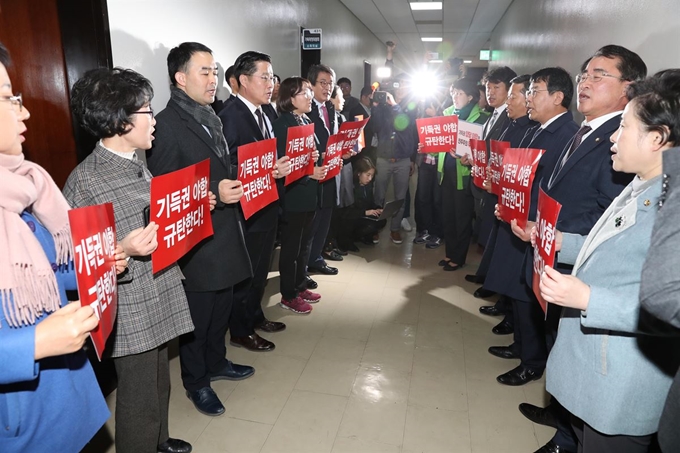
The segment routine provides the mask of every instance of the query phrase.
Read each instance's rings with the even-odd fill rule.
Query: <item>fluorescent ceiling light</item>
[[[376,69],[376,74],[378,78],[389,78],[391,75],[391,68],[387,67],[380,67]]]
[[[472,60],[466,60],[468,59],[462,61],[464,62],[462,63],[467,64],[471,64],[472,62]]]
[[[443,60],[437,59],[432,59],[434,60],[429,60],[429,63],[443,63]]]
[[[442,10],[442,2],[410,2],[410,6],[412,10]]]
[[[440,37],[421,37],[422,42],[442,42],[443,39]]]

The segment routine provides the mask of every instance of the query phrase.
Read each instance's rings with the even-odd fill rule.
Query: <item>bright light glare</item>
[[[442,10],[442,2],[410,2],[410,6],[412,10]]]
[[[443,60],[439,59],[432,59],[434,60],[429,60],[428,63],[443,63]]]
[[[411,84],[412,91],[418,99],[425,99],[435,94],[437,90],[438,80],[434,73],[425,71],[414,74]]]
[[[439,37],[421,37],[421,41],[424,42],[442,42],[443,40],[443,38]]]
[[[472,62],[472,60],[463,60],[463,63],[466,64],[471,64]]]
[[[391,68],[387,67],[378,67],[376,71],[377,77],[382,79],[389,78],[391,75]]]

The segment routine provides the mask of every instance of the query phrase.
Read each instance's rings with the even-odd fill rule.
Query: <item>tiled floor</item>
[[[468,267],[456,272],[444,272],[437,266],[444,249],[430,250],[412,244],[414,232],[405,236],[403,245],[392,244],[384,231],[379,246],[363,246],[359,254],[351,254],[337,265],[341,272],[336,276],[315,276],[323,298],[310,315],[297,315],[278,307],[278,273],[271,273],[266,296],[268,318],[285,322],[289,327],[282,333],[265,335],[277,344],[275,352],[254,353],[229,346],[228,358],[238,363],[253,365],[257,369],[254,377],[237,383],[220,381],[213,385],[226,407],[226,414],[216,419],[199,414],[184,394],[180,379],[178,358],[171,360],[172,390],[170,409],[170,434],[193,443],[195,452],[265,453],[356,453],[477,452],[531,453],[550,439],[554,431],[528,422],[516,409],[523,400],[542,405],[546,399],[543,379],[518,388],[502,386],[495,381],[496,376],[516,366],[516,361],[496,358],[487,353],[488,346],[509,344],[512,338],[495,336],[489,330],[499,320],[478,314],[481,302],[471,296],[477,286],[464,281],[464,275],[475,271],[481,255],[471,249]],[[113,418],[106,427],[113,434]],[[115,393],[108,398],[113,410]]]

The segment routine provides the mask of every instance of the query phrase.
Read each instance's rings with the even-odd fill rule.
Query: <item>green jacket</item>
[[[489,115],[480,108],[479,105],[475,104],[467,118],[459,118],[462,120],[473,123],[484,124],[488,118]],[[469,167],[461,164],[458,158],[456,162],[457,172],[457,189],[461,191],[464,187],[464,178],[469,176],[471,172]],[[444,172],[444,161],[446,156],[446,152],[439,153],[438,162],[438,171],[439,183],[442,183]],[[449,116],[454,114],[455,107],[451,106],[443,111],[444,116]]]

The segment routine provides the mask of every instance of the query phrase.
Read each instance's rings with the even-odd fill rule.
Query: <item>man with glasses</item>
[[[563,205],[556,228],[562,232],[587,235],[602,214],[613,200],[631,180],[633,176],[614,171],[611,164],[610,137],[619,127],[621,114],[628,101],[625,90],[629,84],[646,76],[646,65],[636,53],[617,45],[603,46],[583,64],[581,73],[576,77],[577,89],[577,109],[586,117],[581,126],[559,156],[551,173],[544,176],[540,182],[540,187],[550,196]],[[533,422],[557,427],[557,432],[551,440],[535,453],[576,452],[577,446],[568,413],[553,397],[549,408],[541,408],[525,403],[520,406],[520,411]],[[549,305],[546,323],[546,337],[548,353],[554,344],[561,311],[560,307]],[[513,232],[528,242],[532,225],[530,221],[525,231],[513,226]],[[566,274],[571,273],[571,266],[556,263],[556,270]]]
[[[199,412],[212,416],[222,415],[226,410],[211,386],[211,382],[217,380],[242,380],[254,374],[253,367],[234,364],[226,358],[225,338],[232,307],[233,286],[251,276],[251,267],[240,225],[240,215],[236,206],[243,194],[242,184],[237,180],[237,169],[230,163],[229,150],[223,135],[221,122],[210,106],[214,101],[217,82],[217,66],[209,48],[199,43],[185,42],[171,50],[167,58],[168,72],[171,82],[171,97],[166,108],[157,115],[153,146],[147,156],[148,167],[153,175],[162,175],[210,159],[210,190],[218,195],[216,207],[211,214],[214,234],[197,245],[178,262],[185,277],[183,282],[195,331],[180,337],[179,353],[183,384],[188,396]]]
[[[267,332],[278,332],[285,329],[285,324],[266,320],[261,305],[275,243],[280,202],[276,201],[264,207],[245,222],[245,239],[253,270],[253,277],[234,286],[234,303],[229,324],[232,345],[245,348],[252,351],[270,351],[275,348],[275,344],[257,335],[255,329]],[[237,97],[220,112],[219,116],[222,121],[224,134],[230,153],[231,165],[238,165],[238,147],[258,141],[274,138],[271,125],[275,118],[269,117],[262,107],[269,104],[274,86],[274,79],[270,56],[259,52],[249,51],[237,57],[234,66],[234,74],[239,87]],[[290,172],[289,158],[285,156],[278,160],[273,171],[273,176],[278,182]]]
[[[338,132],[339,124],[338,114],[330,100],[335,86],[335,72],[327,65],[313,65],[309,70],[307,78],[312,85],[313,98],[312,109],[308,114],[314,125],[315,134],[318,140],[317,145],[320,156],[320,162],[323,162],[327,143],[330,136]],[[322,253],[330,227],[333,210],[338,204],[339,200],[338,188],[340,183],[340,173],[334,178],[319,184],[319,192],[318,196],[319,206],[312,225],[313,236],[311,242],[308,266],[308,271],[326,275],[338,275],[338,269],[327,265]],[[316,282],[308,278],[308,288],[316,288]]]

